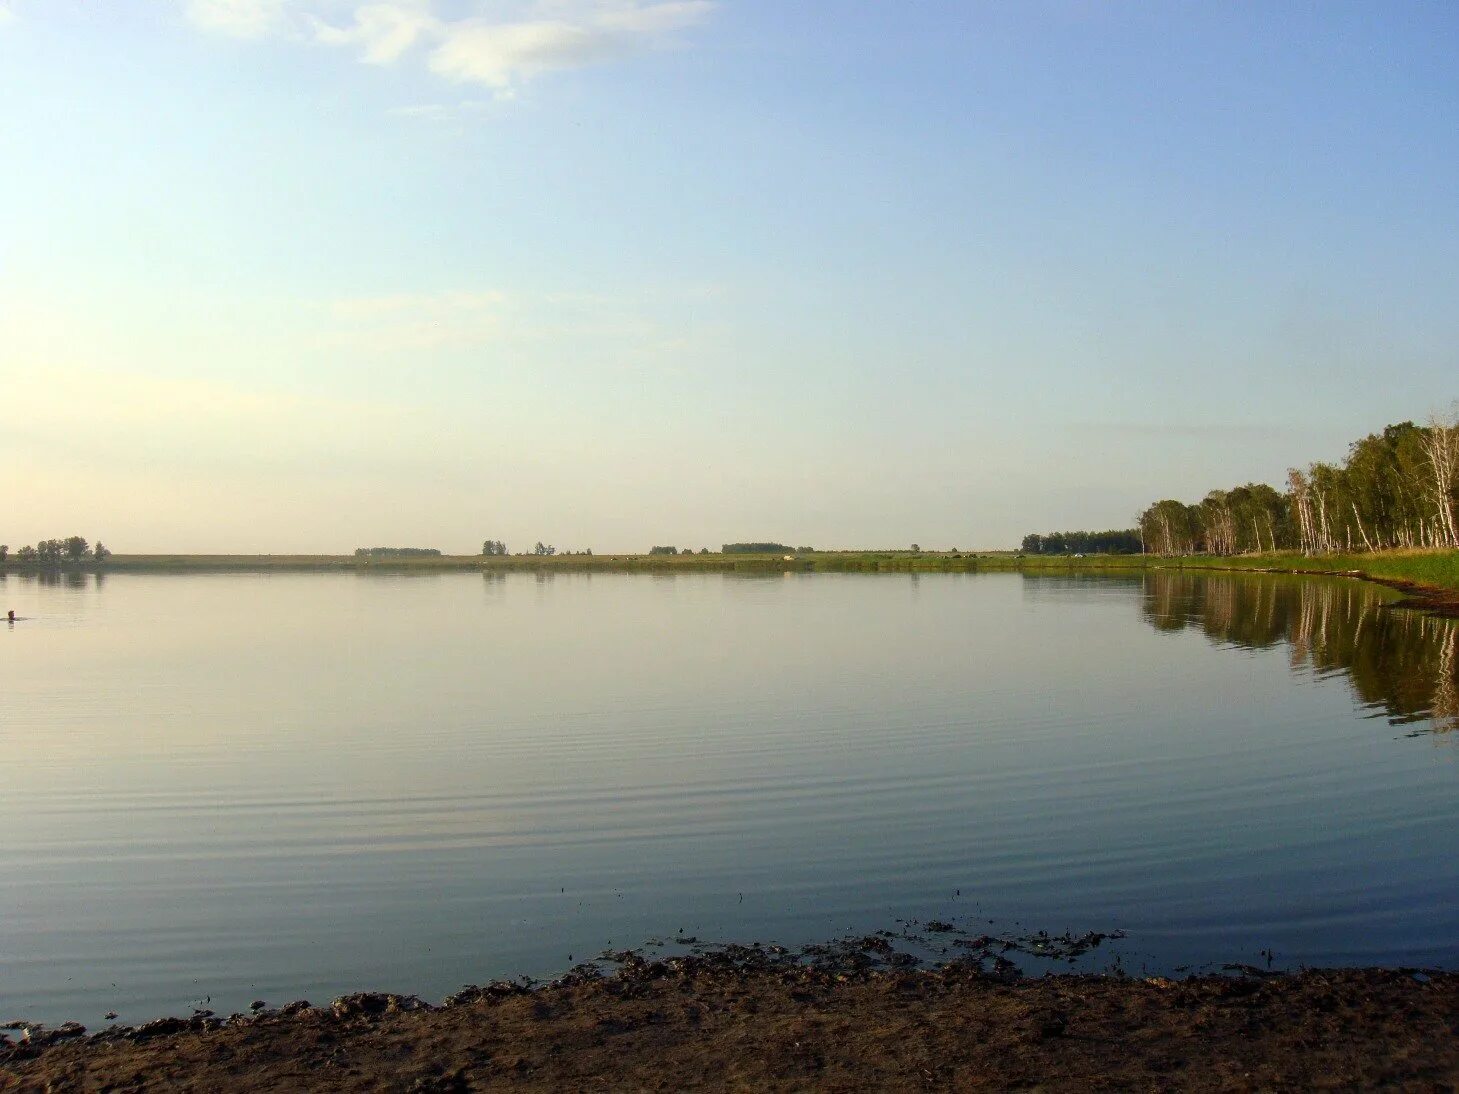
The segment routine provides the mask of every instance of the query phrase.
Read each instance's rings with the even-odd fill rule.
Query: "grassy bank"
[[[486,556],[441,556],[363,559],[350,555],[114,555],[103,563],[89,561],[61,566],[60,573],[115,572],[381,572],[638,572],[661,573],[727,572],[890,572],[894,573],[979,572],[1128,572],[1149,569],[1203,569],[1356,574],[1387,582],[1404,582],[1459,593],[1459,551],[1438,551],[1404,551],[1313,556],[1290,553],[1166,558],[1140,555],[1026,556],[1008,552],[956,552],[862,551],[805,553],[788,556],[765,554]],[[56,573],[58,568],[18,564],[13,560],[0,567],[0,573]]]
[[[1452,591],[1459,591],[1459,550],[1423,550],[1305,556],[1295,553],[1285,553],[1217,558],[1179,560],[1193,566],[1217,566],[1230,569],[1266,569],[1293,572],[1356,572],[1368,578],[1393,582],[1405,582]]]

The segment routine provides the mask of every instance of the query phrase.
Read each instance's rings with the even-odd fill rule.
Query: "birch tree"
[[[1448,416],[1432,415],[1423,437],[1423,446],[1430,473],[1429,485],[1435,510],[1435,538],[1439,545],[1459,547],[1459,529],[1456,529],[1455,504],[1456,473],[1459,473],[1459,403]]]

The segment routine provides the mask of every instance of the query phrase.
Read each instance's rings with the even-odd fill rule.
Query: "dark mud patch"
[[[639,948],[607,951],[573,969],[576,975],[608,974],[655,960],[688,956],[708,962],[760,970],[808,967],[833,975],[852,975],[891,970],[910,970],[956,963],[1005,980],[1076,965],[1081,958],[1126,935],[1120,930],[1059,934],[994,931],[992,920],[982,920],[972,927],[964,920],[896,920],[896,929],[882,929],[869,934],[851,934],[832,941],[789,947],[774,943],[715,943],[684,935],[651,939]],[[1116,953],[1108,963],[1110,971],[1119,969],[1121,958]]]
[[[1181,979],[1078,973],[1027,975],[1028,966],[1081,960],[1119,934],[977,933],[955,922],[932,920],[809,946],[710,944],[683,934],[632,950],[610,951],[548,983],[519,979],[465,987],[435,1006],[413,996],[365,991],[317,1007],[303,1000],[275,1009],[258,1000],[249,1012],[220,1017],[207,1011],[89,1034],[74,1022],[53,1030],[17,1021],[0,1038],[0,1090],[357,1090],[458,1091],[497,1089],[921,1090],[1034,1086],[1169,1089],[1365,1088],[1388,1085],[1448,1090],[1459,1078],[1459,974],[1410,970],[1311,970],[1289,974],[1247,965],[1227,965],[1228,973]]]
[[[1445,618],[1459,618],[1459,591],[1420,584],[1411,581],[1368,578],[1370,580],[1403,593],[1402,598],[1389,603],[1385,607],[1414,610]]]
[[[1459,975],[1391,970],[1328,970],[1266,976],[1205,976],[1179,980],[1066,974],[1006,981],[962,962],[921,970],[836,971],[755,947],[658,959],[629,954],[613,973],[581,969],[547,985],[503,982],[465,990],[439,1006],[377,992],[345,997],[324,1008],[302,1004],[227,1018],[176,1019],[87,1037],[32,1035],[0,1043],[0,1090],[375,1090],[412,1091],[631,1089],[636,1090],[909,1090],[1030,1087],[1131,1089],[1450,1088],[1459,1078]]]

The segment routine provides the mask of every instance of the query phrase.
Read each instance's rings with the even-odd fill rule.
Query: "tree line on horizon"
[[[1319,462],[1287,471],[1285,491],[1260,482],[1211,491],[1199,502],[1190,504],[1174,499],[1157,500],[1139,515],[1137,532],[1144,552],[1163,555],[1198,553],[1226,555],[1254,552],[1298,551],[1305,554],[1421,548],[1459,548],[1459,415],[1459,411],[1446,417],[1435,416],[1423,427],[1406,420],[1352,442],[1344,459],[1336,463]]]
[[[1021,551],[1026,554],[1045,555],[1056,555],[1078,553],[1131,554],[1141,552],[1142,544],[1138,528],[1095,532],[1071,531],[1042,534],[1030,534],[1024,537],[1021,544]]]
[[[721,554],[786,554],[796,550],[805,553],[810,553],[812,549],[808,547],[794,549],[782,543],[768,542],[746,542],[721,544]]]
[[[99,541],[93,547],[82,535],[42,540],[34,545],[21,546],[12,556],[8,544],[0,544],[0,565],[12,561],[21,565],[58,566],[67,563],[79,563],[85,561],[105,561],[113,553]]]

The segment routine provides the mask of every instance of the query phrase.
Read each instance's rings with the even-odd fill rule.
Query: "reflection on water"
[[[1122,931],[1123,968],[1156,972],[1227,961],[1315,964],[1459,966],[1459,752],[1373,730],[1375,714],[1423,731],[1454,727],[1454,623],[1383,608],[1388,592],[1353,582],[1157,572],[1145,576],[974,574],[113,574],[101,583],[76,574],[0,578],[0,605],[26,619],[0,632],[0,1019],[142,1019],[203,1004],[219,1011],[375,988],[441,997],[468,981],[563,972],[572,958],[685,931],[704,939],[798,944],[936,918],[994,933]]]
[[[56,588],[61,587],[76,590],[103,586],[107,576],[101,573],[93,574],[84,571],[56,569],[19,572],[13,574],[0,572],[0,590],[4,590],[11,581],[16,586],[33,585],[41,587]]]
[[[1459,621],[1388,606],[1393,597],[1375,586],[1347,580],[1149,572],[1143,578],[1143,617],[1160,631],[1201,630],[1214,642],[1253,650],[1287,646],[1293,671],[1345,675],[1363,706],[1397,724],[1423,724],[1422,732],[1451,732],[1459,728]]]

